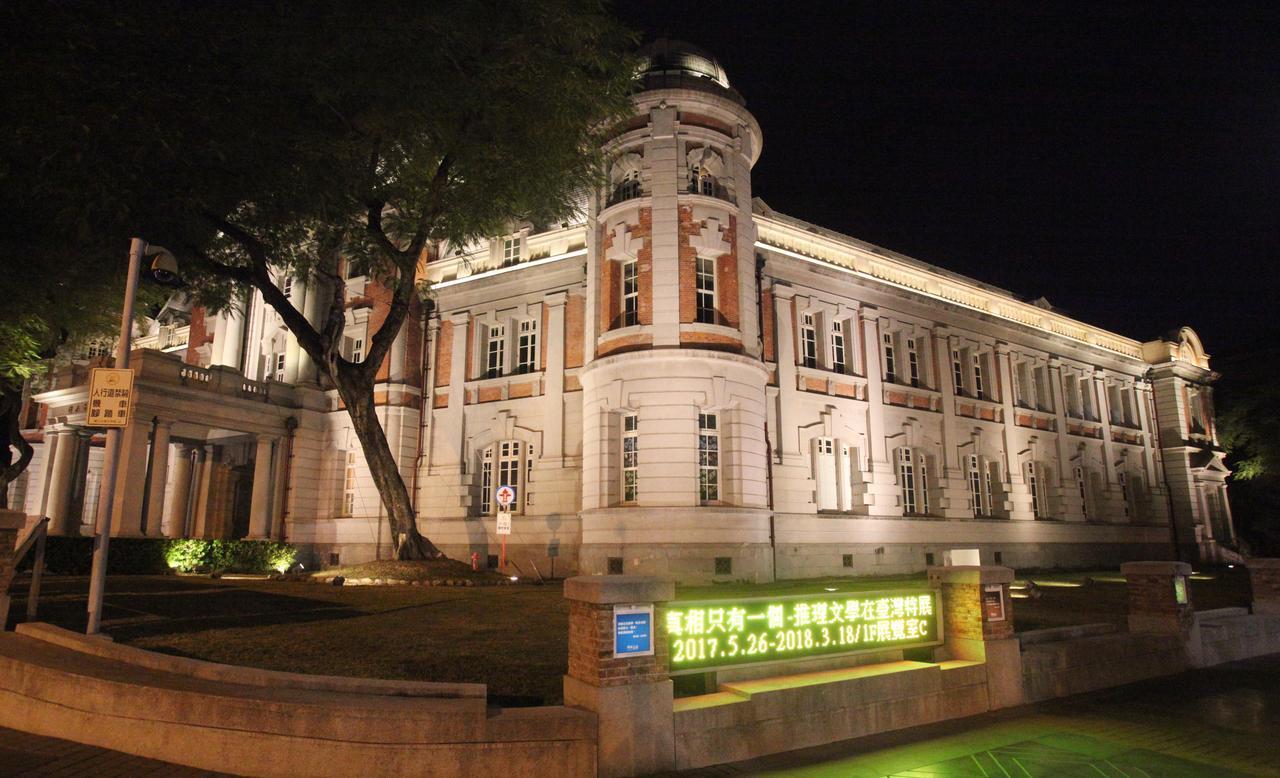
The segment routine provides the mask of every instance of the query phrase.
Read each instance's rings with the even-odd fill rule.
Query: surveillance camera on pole
[[[149,257],[153,257],[149,269],[149,276],[157,284],[168,287],[179,288],[186,285],[178,273],[178,264],[173,254],[166,249],[158,246],[148,246],[145,253]]]

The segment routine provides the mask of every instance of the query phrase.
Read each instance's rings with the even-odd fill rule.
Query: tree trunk
[[[418,531],[411,499],[376,413],[372,381],[363,380],[356,375],[356,371],[345,366],[339,366],[333,377],[347,410],[371,473],[388,514],[396,559],[442,559],[445,555]]]
[[[0,509],[8,508],[8,497],[9,485],[26,470],[33,456],[33,448],[22,436],[20,426],[20,418],[23,401],[23,390],[20,385],[17,389],[8,385],[0,394]],[[13,456],[14,448],[19,452],[15,462]]]

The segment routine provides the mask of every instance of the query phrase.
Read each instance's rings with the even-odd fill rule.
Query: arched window
[[[690,177],[689,192],[696,194],[700,194],[708,196],[716,196],[718,185],[715,177],[701,165],[695,165],[690,167]]]

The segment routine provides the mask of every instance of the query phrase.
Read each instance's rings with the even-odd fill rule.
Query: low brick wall
[[[903,661],[788,676],[720,684],[718,692],[675,701],[675,744],[677,769],[688,769],[751,758],[986,712],[989,708],[985,667],[979,662],[958,660],[935,663]]]
[[[203,769],[264,776],[417,775],[592,776],[596,774],[596,717],[589,712],[563,707],[500,709],[487,706],[483,692],[468,684],[420,684],[354,679],[320,679],[164,657],[157,660],[205,665],[196,676],[126,661],[136,649],[106,646],[62,630],[55,643],[36,638],[56,635],[48,628],[0,634],[0,726],[57,737]]]

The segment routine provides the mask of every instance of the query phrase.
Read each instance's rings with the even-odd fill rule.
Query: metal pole
[[[114,517],[112,512],[120,452],[120,441],[123,431],[119,428],[111,428],[107,431],[101,503],[101,508],[96,524],[88,608],[87,635],[97,635],[100,628],[110,535]],[[121,320],[121,331],[116,350],[115,367],[121,369],[129,368],[134,306],[142,256],[147,245],[141,238],[133,238],[131,242],[128,273]]]

